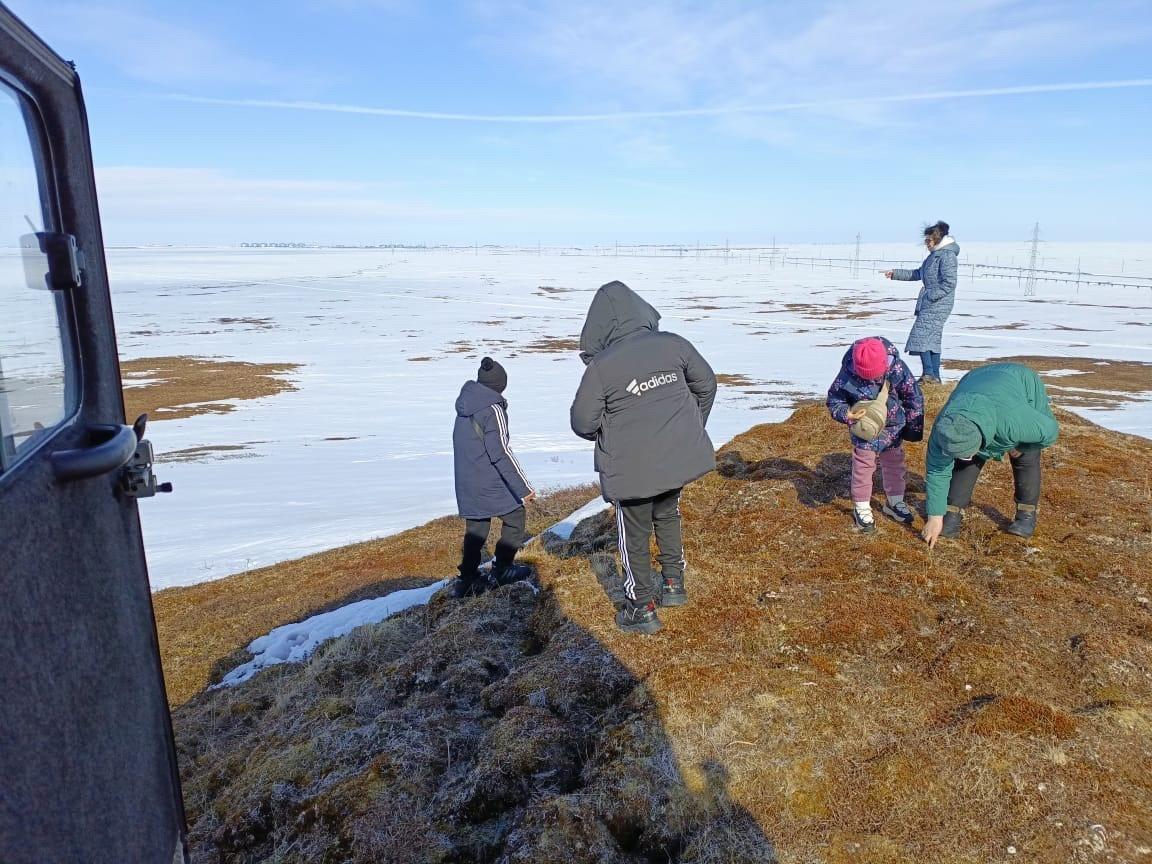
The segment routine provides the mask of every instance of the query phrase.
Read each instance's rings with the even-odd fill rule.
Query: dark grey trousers
[[[491,519],[468,519],[463,543],[461,563],[459,569],[461,578],[467,582],[475,579],[481,560],[482,551],[487,541],[491,527]],[[526,509],[521,507],[500,517],[502,524],[501,533],[495,549],[495,558],[498,566],[510,564],[526,538]]]
[[[1041,447],[1024,445],[1020,449],[1020,458],[1010,458],[1014,479],[1016,504],[1036,506],[1039,502],[1041,489]],[[948,498],[948,506],[963,509],[971,503],[974,487],[987,460],[976,458],[969,461],[956,460],[954,466]]]
[[[653,572],[650,551],[650,539],[655,532],[659,553],[658,558],[664,577],[682,577],[685,566],[679,506],[681,489],[676,489],[654,497],[616,502],[619,549],[622,565],[625,595],[636,605],[642,605],[659,598],[662,588]]]

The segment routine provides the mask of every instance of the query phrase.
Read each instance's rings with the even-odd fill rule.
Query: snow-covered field
[[[512,444],[537,486],[555,487],[593,480],[590,447],[568,431],[568,407],[584,367],[567,341],[577,339],[591,295],[602,282],[621,278],[662,310],[664,327],[691,338],[720,374],[735,376],[722,390],[709,428],[718,444],[756,423],[782,419],[795,399],[820,395],[834,376],[847,342],[878,333],[903,346],[918,284],[889,282],[865,265],[855,279],[849,266],[782,265],[778,256],[730,255],[644,257],[408,250],[111,249],[109,255],[120,345],[124,359],[180,355],[300,364],[296,391],[238,404],[236,412],[154,422],[149,431],[158,453],[195,448],[228,448],[157,467],[162,479],[175,482],[176,494],[142,503],[153,588],[194,583],[396,531],[454,511],[450,438],[455,396],[486,353],[508,367]],[[963,272],[944,348],[945,378],[949,360],[1026,354],[1152,361],[1152,289],[1040,283],[1031,299],[1016,280],[976,279]],[[1152,245],[1099,246],[1047,244],[1041,266],[1152,276]],[[1152,427],[1152,401],[1083,413],[1110,428],[1147,435]],[[1022,265],[1028,256],[1019,245],[965,244],[962,261]],[[862,258],[919,260],[917,245],[864,246]],[[847,248],[792,248],[791,256],[849,256]]]

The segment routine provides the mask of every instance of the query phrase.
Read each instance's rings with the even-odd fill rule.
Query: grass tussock
[[[264,364],[182,356],[130,359],[121,362],[126,415],[131,420],[146,412],[151,420],[180,419],[211,413],[228,413],[236,409],[235,402],[270,396],[296,389],[287,376],[299,367],[295,363]]]
[[[1045,454],[1040,531],[1027,543],[1002,533],[1013,508],[1008,466],[988,465],[960,538],[928,551],[912,530],[886,521],[870,539],[850,531],[848,438],[819,405],[805,405],[784,423],[756,427],[721,450],[720,471],[690,486],[683,498],[691,605],[661,613],[666,628],[653,638],[628,637],[613,628],[610,605],[587,558],[564,545],[563,555],[532,549],[543,593],[515,586],[464,604],[444,600],[327,645],[307,665],[273,668],[237,689],[200,694],[175,716],[197,860],[464,862],[854,862],[1133,862],[1152,854],[1152,443],[1105,430],[1061,410],[1061,440]],[[308,558],[276,594],[238,580],[215,589],[254,608],[269,602],[260,631],[286,620],[275,603],[344,567],[332,596],[380,581],[390,560],[409,555],[407,577],[441,575],[455,554],[457,525],[444,520],[364,548],[336,568]],[[601,560],[612,547],[612,519],[602,517],[580,541]],[[923,445],[910,445],[911,501],[922,495]],[[930,414],[942,406],[947,387],[928,391]],[[211,661],[198,660],[201,683]]]
[[[443,518],[393,536],[346,547],[209,582],[159,591],[153,598],[169,700],[173,705],[180,704],[245,659],[243,648],[255,638],[278,626],[348,603],[405,588],[419,587],[455,574],[463,530],[459,518]],[[529,505],[528,531],[535,533],[555,523],[589,500],[595,493],[591,486],[552,493]]]

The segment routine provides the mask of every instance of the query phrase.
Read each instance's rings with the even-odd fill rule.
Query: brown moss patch
[[[552,353],[569,354],[580,351],[579,339],[568,337],[545,336],[529,343],[521,350],[534,353]]]
[[[1066,739],[1075,737],[1077,726],[1073,718],[1048,706],[1022,696],[1007,696],[992,700],[988,705],[975,712],[971,727],[976,734],[986,736],[1002,733],[1010,733],[1047,736]]]
[[[236,402],[270,396],[296,389],[295,383],[285,377],[300,367],[298,363],[262,364],[183,356],[143,358],[121,362],[126,415],[130,420],[146,412],[151,421],[185,418],[205,414],[228,413],[236,409]]]
[[[275,627],[342,604],[455,575],[463,524],[456,518],[443,518],[391,537],[359,544],[196,585],[166,589],[152,595],[169,698],[172,704],[182,703],[207,684],[216,659],[228,655]],[[597,494],[590,486],[550,494],[529,505],[529,530],[533,533],[557,522]]]
[[[1152,653],[1152,441],[1107,431],[1060,408],[1061,438],[1045,452],[1040,530],[1025,543],[1002,532],[1013,503],[1011,470],[1000,463],[987,465],[960,537],[929,551],[912,530],[881,519],[878,534],[866,539],[851,532],[848,437],[822,405],[803,405],[785,423],[756,426],[721,449],[721,471],[688,486],[682,499],[690,606],[660,611],[665,629],[649,639],[622,634],[588,559],[532,552],[550,608],[531,628],[558,664],[508,667],[505,640],[485,654],[476,639],[502,631],[523,641],[522,618],[478,603],[475,618],[453,617],[452,604],[432,605],[425,620],[446,623],[434,641],[389,668],[364,662],[325,691],[303,688],[273,671],[237,715],[214,704],[200,724],[251,723],[261,710],[283,711],[285,727],[296,721],[298,696],[314,700],[326,745],[357,729],[368,743],[410,741],[378,763],[380,813],[353,817],[352,845],[388,860],[433,856],[437,830],[421,807],[397,808],[393,795],[419,793],[485,817],[482,787],[518,808],[512,832],[467,860],[618,860],[747,861],[981,862],[1006,860],[1009,845],[1034,862],[1139,861],[1152,842]],[[324,770],[299,773],[300,739],[278,746],[291,759],[253,762],[239,745],[233,762],[204,747],[206,776],[252,770],[264,780],[230,779],[222,818],[239,827],[284,782],[310,790],[367,772],[341,755]],[[414,575],[442,575],[455,561],[459,525],[442,519],[379,549],[348,582],[385,578],[394,559]],[[536,708],[569,717],[575,700],[613,690],[598,684],[623,667],[636,686],[588,709],[604,722],[577,779],[564,731]],[[297,577],[271,581],[250,607],[289,602],[335,568],[311,565]],[[440,705],[447,695],[459,697],[458,717],[480,725],[445,727],[432,710],[397,717],[396,706]],[[908,445],[911,505],[923,505],[923,443]],[[484,742],[506,741],[509,771],[476,756]],[[554,760],[571,792],[560,795],[536,769],[542,758]],[[930,422],[951,391],[940,386],[926,391]],[[478,702],[468,694],[472,675],[493,678]],[[588,546],[611,549],[611,518]],[[410,838],[410,849],[372,847],[395,835]],[[294,826],[299,813],[290,808],[276,825]],[[515,741],[535,728],[550,740]],[[512,714],[504,731],[490,722],[501,714]],[[458,771],[447,774],[448,739]],[[749,819],[758,831],[732,837]],[[184,624],[173,615],[165,632]]]
[[[794,302],[779,304],[775,301],[764,301],[762,305],[779,306],[779,308],[757,310],[755,314],[789,314],[811,319],[824,321],[845,320],[862,320],[881,315],[881,311],[858,308],[863,303],[846,298],[833,304],[798,303]]]

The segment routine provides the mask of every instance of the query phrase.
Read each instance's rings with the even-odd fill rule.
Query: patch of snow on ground
[[[446,579],[422,588],[399,590],[382,597],[355,602],[334,610],[316,615],[303,621],[281,626],[249,643],[247,650],[254,655],[253,659],[230,671],[216,687],[234,686],[249,679],[259,671],[270,666],[290,662],[301,662],[311,655],[320,644],[330,639],[342,636],[361,626],[378,623],[404,610],[427,603],[433,595],[451,581]]]
[[[562,540],[569,540],[572,534],[581,522],[610,508],[612,505],[598,497],[566,518],[547,529],[543,533],[550,533]]]
[[[1085,374],[1084,370],[1070,369],[1056,369],[1040,373],[1044,377],[1065,377],[1083,374]]]
[[[248,680],[263,668],[288,662],[303,662],[326,640],[342,636],[361,626],[378,623],[409,608],[427,603],[434,594],[453,580],[445,579],[423,588],[400,590],[381,597],[355,602],[296,623],[281,626],[251,642],[247,649],[254,658],[230,671],[216,687],[231,687]],[[541,533],[550,533],[567,541],[580,523],[610,508],[611,504],[597,498]]]

